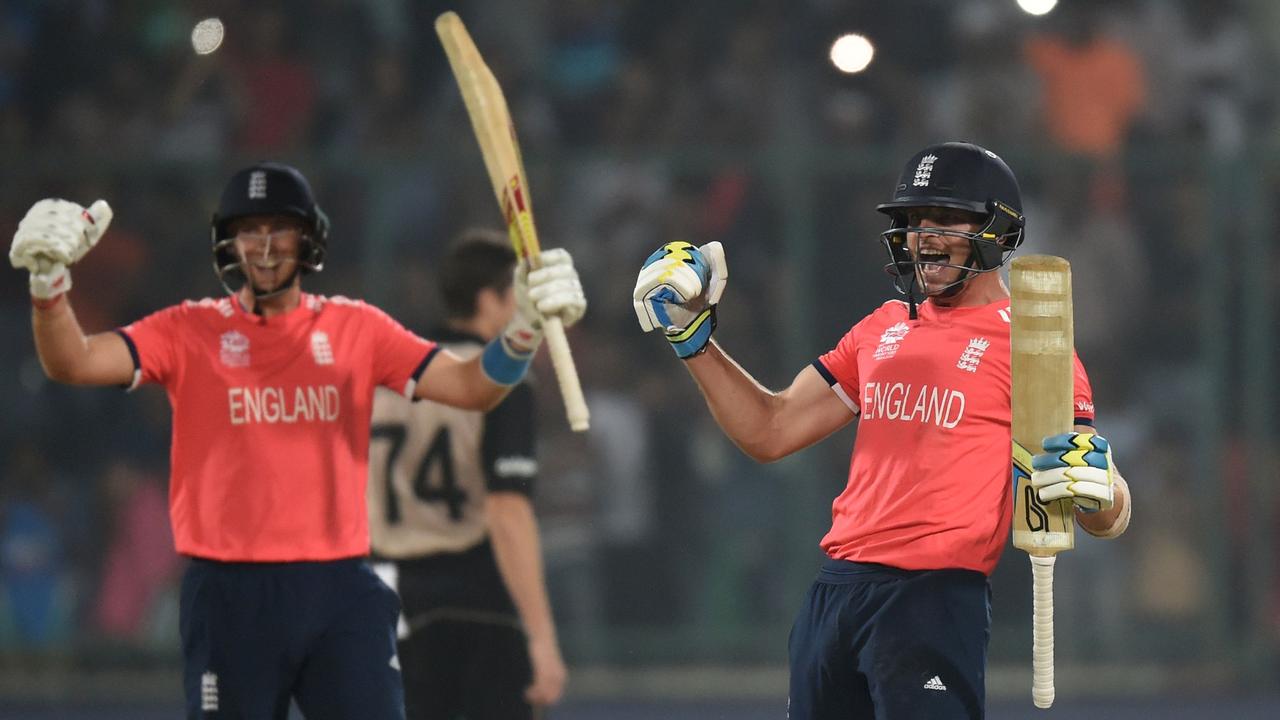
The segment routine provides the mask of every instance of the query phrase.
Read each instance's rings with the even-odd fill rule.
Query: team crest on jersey
[[[250,361],[249,348],[249,338],[241,333],[233,330],[222,335],[220,341],[220,358],[222,363],[229,367],[247,367]]]
[[[889,327],[883,332],[878,346],[873,355],[875,360],[882,360],[894,357],[900,347],[903,340],[910,330],[909,326],[902,321]]]
[[[972,373],[976,372],[983,355],[990,345],[990,341],[985,338],[972,338],[958,360],[956,367],[962,370]]]
[[[327,333],[320,331],[316,331],[311,334],[310,343],[314,360],[317,365],[332,365],[334,362],[333,354]]]

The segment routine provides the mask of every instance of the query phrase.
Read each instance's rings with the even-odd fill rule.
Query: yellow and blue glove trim
[[[642,269],[651,265],[656,262],[669,258],[669,262],[682,262],[692,266],[699,276],[705,280],[710,277],[710,267],[704,255],[699,251],[697,247],[686,241],[673,241],[667,243],[650,255],[642,265]]]
[[[1070,432],[1047,437],[1043,442],[1044,453],[1035,455],[1032,461],[1033,471],[1047,470],[1059,467],[1093,467],[1105,470],[1110,469],[1109,442],[1101,436],[1091,433]]]
[[[1112,470],[1111,449],[1108,441],[1102,436],[1092,433],[1069,432],[1047,437],[1043,440],[1043,453],[1035,455],[1032,459],[1032,470],[1037,472],[1062,468],[1081,468],[1090,467],[1106,471],[1108,479]],[[1096,510],[1081,506],[1080,511],[1088,513],[1096,512]]]
[[[700,312],[688,326],[676,332],[667,334],[667,338],[678,357],[685,360],[697,355],[705,350],[717,325],[716,314],[716,306],[713,305]]]

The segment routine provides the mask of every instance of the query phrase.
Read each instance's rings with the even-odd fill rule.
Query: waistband
[[[986,580],[983,574],[973,570],[957,568],[909,570],[881,564],[828,558],[823,563],[818,574],[818,581],[833,584],[842,584],[862,582],[880,582],[909,579],[928,574],[940,574]]]
[[[359,567],[366,564],[366,558],[362,556],[314,561],[272,561],[268,562],[248,561],[225,561],[187,555],[191,567],[210,570],[260,572],[295,570],[302,571],[313,569],[339,569],[349,567]]]

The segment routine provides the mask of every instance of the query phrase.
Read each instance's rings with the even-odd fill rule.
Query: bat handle
[[[544,319],[543,328],[548,348],[566,409],[571,429],[576,432],[585,432],[589,427],[589,413],[565,332],[561,318],[552,316]]]
[[[1033,669],[1032,692],[1034,706],[1043,709],[1049,708],[1055,699],[1054,676],[1053,576],[1056,555],[1040,556],[1031,555],[1030,559],[1032,564],[1033,590]]]

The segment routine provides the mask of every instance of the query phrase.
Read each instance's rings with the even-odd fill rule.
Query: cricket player
[[[536,475],[533,392],[527,383],[519,383],[497,407],[485,413],[429,402],[410,402],[391,390],[379,389],[374,400],[370,470],[368,491],[371,537],[379,571],[399,593],[403,611],[399,649],[408,720],[513,720],[533,718],[535,708],[556,703],[567,680],[544,580],[539,533],[531,499]],[[460,357],[477,356],[518,311],[513,279],[517,258],[505,234],[471,229],[452,244],[438,268],[439,286],[447,317],[444,329],[430,335]]]
[[[365,496],[373,390],[381,385],[404,395],[482,411],[496,405],[523,376],[540,341],[540,320],[554,313],[570,325],[582,315],[586,301],[567,253],[545,253],[542,270],[517,273],[515,291],[521,310],[481,352],[465,360],[411,333],[381,311],[358,300],[302,292],[302,275],[322,270],[330,227],[303,175],[288,165],[262,162],[237,172],[226,186],[211,224],[214,267],[228,294],[174,305],[113,331],[86,336],[72,311],[70,267],[98,242],[112,218],[108,203],[99,200],[87,209],[63,199],[37,201],[20,223],[9,252],[12,265],[30,271],[34,337],[41,364],[51,380],[84,385],[163,384],[173,410],[170,511],[177,551],[191,559],[181,587],[180,624],[188,718],[286,719],[291,696],[308,719],[404,718],[403,697],[395,645],[396,595],[368,568],[369,535]]]
[[[832,348],[799,373],[787,389],[773,393],[759,384],[711,339],[727,274],[723,248],[716,242],[697,248],[681,242],[667,244],[645,261],[632,297],[642,329],[662,329],[696,382],[721,428],[744,452],[768,463],[810,446],[858,417],[858,427],[846,488],[833,502],[831,528],[820,544],[828,556],[795,621],[790,640],[790,717],[794,720],[842,718],[982,718],[984,711],[986,653],[990,626],[989,577],[1010,535],[1012,503],[1009,293],[998,271],[1024,238],[1019,187],[1009,167],[994,153],[969,143],[943,143],[920,150],[906,164],[890,201],[877,206],[892,219],[882,239],[891,259],[886,268],[906,301],[890,300],[861,320]],[[1080,527],[1099,537],[1117,537],[1129,523],[1127,488],[1112,466],[1108,443],[1093,431],[1094,408],[1087,376],[1077,359],[1075,371],[1075,432],[1046,440],[1046,453],[1035,457],[1034,483],[1042,500],[1072,498]]]

